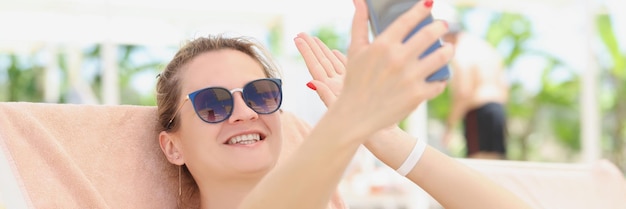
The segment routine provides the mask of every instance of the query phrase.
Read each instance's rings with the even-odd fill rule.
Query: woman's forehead
[[[181,79],[183,91],[186,92],[203,88],[210,86],[219,86],[227,88],[240,88],[248,82],[257,79],[265,77],[265,72],[262,66],[257,60],[242,52],[234,50],[229,49],[207,52],[199,55],[193,59],[184,67]]]

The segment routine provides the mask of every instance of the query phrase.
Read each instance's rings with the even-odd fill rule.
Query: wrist
[[[424,153],[427,146],[426,142],[423,140],[416,140],[416,141],[410,153],[403,162],[396,170],[400,175],[405,176],[417,165],[421,158]]]
[[[329,108],[328,110],[318,122],[315,129],[325,130],[323,132],[332,134],[328,137],[332,138],[332,141],[339,141],[344,142],[345,145],[353,145],[360,146],[364,141],[367,137],[365,136],[371,135],[371,131],[360,128],[354,128],[355,124],[359,124],[355,121],[351,119],[355,118],[350,116],[349,111],[339,108],[335,104],[335,108]]]
[[[391,126],[393,127],[386,128],[374,133],[371,137],[367,138],[364,144],[365,147],[372,152],[379,149],[386,144],[390,143],[390,141],[396,138],[400,135],[405,132],[397,126]]]

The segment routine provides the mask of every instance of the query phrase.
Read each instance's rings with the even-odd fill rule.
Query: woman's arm
[[[425,33],[419,33],[403,43],[403,39],[410,31],[405,24],[417,24],[429,14],[431,8],[418,4],[406,12],[383,33],[370,44],[369,39],[367,11],[364,0],[355,0],[356,10],[353,23],[351,44],[349,50],[350,58],[346,65],[346,72],[341,96],[337,98],[314,128],[308,138],[290,158],[267,174],[243,201],[239,208],[269,208],[273,209],[312,208],[323,208],[327,205],[339,182],[344,171],[358,148],[370,135],[383,128],[398,122],[409,114],[423,101],[435,96],[443,91],[445,83],[431,83],[425,82],[426,77],[444,65],[452,55],[452,48],[444,47],[434,52],[432,57],[419,60],[414,58],[427,48],[429,44],[435,41],[436,37],[428,34],[442,35],[444,31],[428,26],[424,28]],[[394,108],[389,108],[389,104],[394,104]]]
[[[406,177],[421,187],[442,204],[445,208],[528,208],[529,206],[515,195],[488,179],[483,175],[428,146],[427,147],[420,160],[410,171]],[[337,96],[342,90],[342,80],[345,73],[342,64],[348,61],[341,53],[329,49],[319,39],[311,37],[305,34],[299,34],[295,41],[297,48],[303,56],[309,71],[314,79],[312,83],[317,87],[316,91],[324,103],[328,106],[333,106]],[[376,157],[396,170],[407,158],[418,141],[396,126],[391,126],[372,135],[364,144]]]
[[[418,185],[427,192],[441,204],[445,208],[519,208],[530,208],[527,204],[517,197],[516,195],[490,180],[485,176],[431,147],[427,146],[420,160],[415,166],[406,176],[410,180]],[[380,160],[392,168],[397,169],[404,161],[412,150],[417,140],[399,128],[382,130],[375,134],[372,138],[365,142],[365,146]]]
[[[278,165],[257,185],[240,206],[240,208],[260,208],[277,209],[282,208],[286,209],[297,208],[326,208],[341,178],[343,172],[356,152],[365,131],[345,131],[354,128],[343,122],[342,117],[346,117],[345,111],[336,110],[330,110],[318,123],[309,136],[295,153],[283,163]]]

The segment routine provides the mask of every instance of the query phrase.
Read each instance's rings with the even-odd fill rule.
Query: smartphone
[[[372,32],[376,36],[386,29],[391,23],[421,0],[366,0],[369,12],[369,20]],[[431,82],[436,81],[443,81],[449,79],[450,75],[449,67],[447,64],[425,79],[427,81]],[[423,27],[433,22],[433,18],[430,14],[426,19],[419,23],[409,34],[404,40],[405,41]],[[430,46],[419,58],[422,58],[433,52],[442,46],[441,40],[438,40]]]

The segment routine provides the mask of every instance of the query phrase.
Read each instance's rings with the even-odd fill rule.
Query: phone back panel
[[[377,36],[383,31],[398,17],[408,10],[421,0],[366,0],[368,5],[370,22],[373,34]],[[428,81],[440,81],[449,79],[450,75],[450,71],[448,65],[445,65],[426,79]],[[429,15],[426,19],[419,23],[408,35],[404,40],[405,41],[425,26],[433,22],[432,15]],[[424,52],[419,57],[420,59],[430,54],[442,46],[440,39],[434,43]]]

